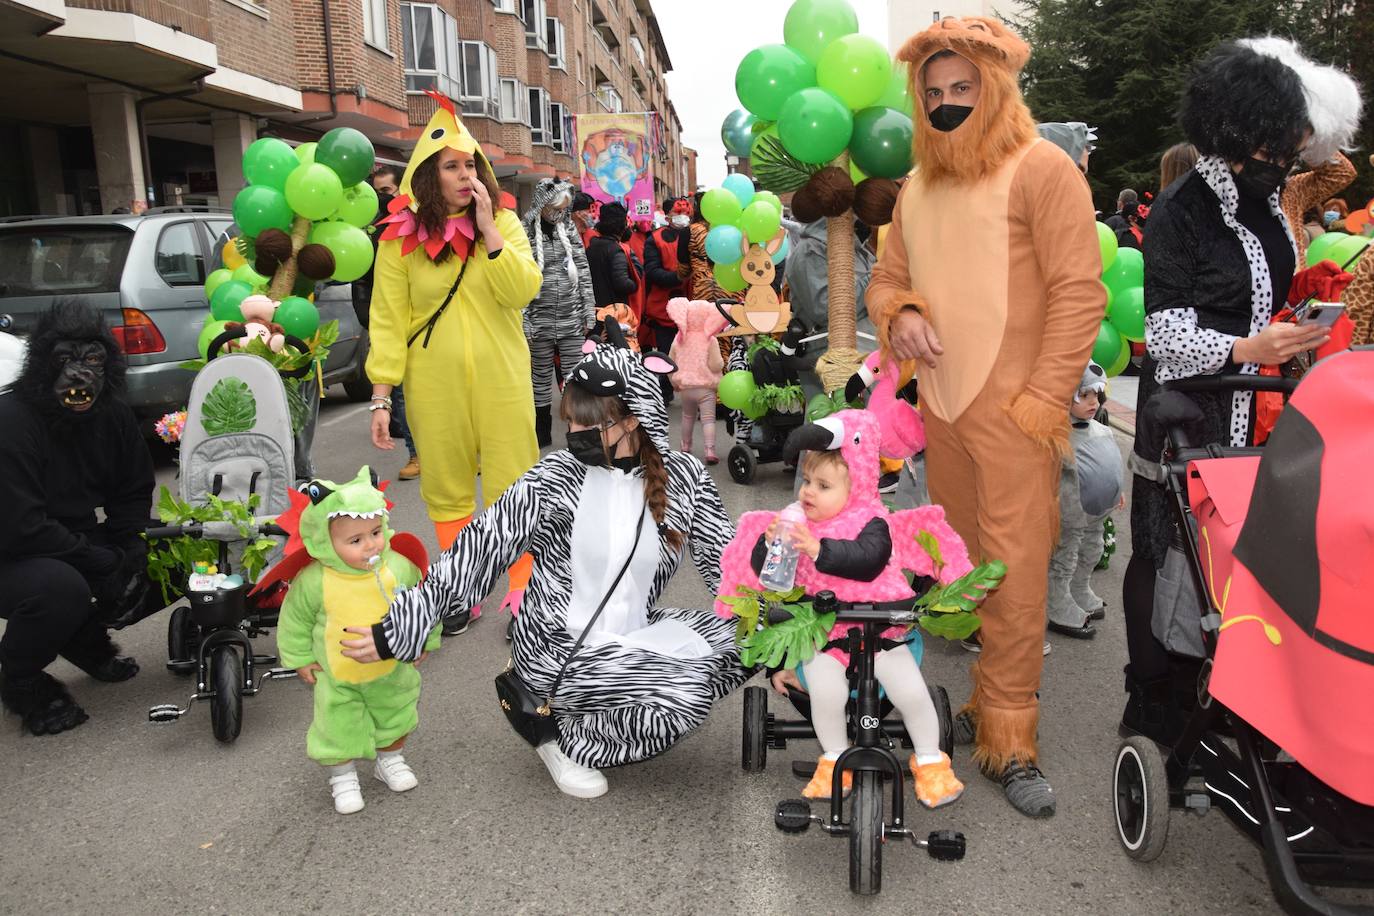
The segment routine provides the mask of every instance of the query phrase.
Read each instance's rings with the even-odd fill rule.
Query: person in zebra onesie
[[[578,653],[567,666],[553,705],[561,737],[537,749],[560,791],[589,799],[608,791],[602,768],[642,761],[666,751],[703,722],[714,703],[742,684],[753,673],[741,666],[733,622],[716,617],[710,609],[663,608],[655,603],[688,554],[713,594],[719,586],[721,552],[735,534],[714,481],[698,458],[670,448],[668,419],[658,376],[674,368],[660,353],[639,356],[617,346],[589,343],[587,356],[572,370],[560,411],[569,424],[568,447],[546,455],[458,536],[453,546],[431,567],[423,584],[396,597],[387,617],[373,628],[357,628],[345,654],[362,661],[417,658],[433,622],[454,609],[479,604],[512,560],[527,551],[534,557],[533,574],[512,634],[514,668],[533,691],[545,696],[575,643],[631,552],[639,519],[643,530],[628,569]]]
[[[523,218],[524,227],[543,277],[539,294],[525,310],[523,324],[530,351],[537,441],[541,449],[551,445],[552,409],[552,386],[554,382],[554,358],[557,351],[564,376],[582,359],[581,344],[594,322],[595,305],[589,269],[581,238],[571,216],[573,189],[570,183],[546,177],[537,184],[532,201]]]

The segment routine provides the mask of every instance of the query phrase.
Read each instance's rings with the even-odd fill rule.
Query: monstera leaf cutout
[[[751,166],[754,175],[765,188],[780,194],[793,192],[805,185],[822,166],[804,163],[789,154],[778,138],[766,135],[759,138],[752,149]]]
[[[254,428],[256,416],[256,402],[248,385],[239,379],[225,378],[216,383],[203,401],[201,421],[205,432],[211,436],[245,432]]]

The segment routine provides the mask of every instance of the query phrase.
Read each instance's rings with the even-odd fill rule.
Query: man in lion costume
[[[1052,789],[1037,765],[1038,698],[1046,617],[1048,563],[1057,535],[1057,482],[1061,457],[1067,452],[1067,410],[1092,348],[1105,305],[1091,194],[1083,175],[1062,150],[1040,139],[1015,82],[1031,51],[1017,35],[992,18],[947,18],[910,38],[896,56],[910,65],[912,95],[925,109],[916,119],[913,144],[917,170],[897,198],[890,233],[865,298],[885,350],[918,374],[927,441],[929,491],[976,559],[1002,559],[1009,569],[1005,581],[981,607],[980,656],[972,671],[973,691],[955,734],[976,743],[974,758],[986,775],[1000,782],[1010,803],[1028,816],[1046,817],[1056,810]]]

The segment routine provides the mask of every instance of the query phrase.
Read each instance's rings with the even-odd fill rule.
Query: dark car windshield
[[[133,232],[121,226],[34,225],[7,227],[0,231],[0,297],[113,292],[118,290],[123,267],[133,238]]]

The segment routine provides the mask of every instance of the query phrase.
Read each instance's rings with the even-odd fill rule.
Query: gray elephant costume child
[[[1071,419],[1070,440],[1073,461],[1065,460],[1060,481],[1060,537],[1049,566],[1048,619],[1053,629],[1083,632],[1091,620],[1104,616],[1105,602],[1091,590],[1090,577],[1103,552],[1104,520],[1118,504],[1123,491],[1123,466],[1119,449],[1110,428],[1095,420]],[[1106,376],[1100,366],[1090,362],[1084,372],[1075,397],[1080,398],[1091,392],[1106,394]],[[1089,628],[1083,635],[1092,635]]]

